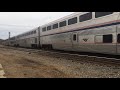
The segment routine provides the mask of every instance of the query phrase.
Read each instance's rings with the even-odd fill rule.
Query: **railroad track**
[[[13,49],[16,50],[23,51],[31,53],[37,53],[41,52],[44,53],[55,54],[66,55],[66,57],[69,56],[82,57],[80,58],[84,57],[91,58],[95,58],[91,60],[91,59],[87,59],[87,63],[88,61],[89,60],[89,62],[93,63],[94,62],[109,64],[120,65],[120,56],[112,55],[105,54],[95,53],[81,52],[66,51],[58,50],[51,50],[47,51],[49,50],[45,50],[39,49],[40,50],[36,49],[32,49],[20,48],[11,47],[7,46],[2,46],[4,47],[0,47],[1,48]]]

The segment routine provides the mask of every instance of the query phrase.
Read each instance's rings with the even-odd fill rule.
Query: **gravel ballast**
[[[93,62],[88,62],[91,61],[86,59],[93,59],[95,58],[79,57],[69,56],[65,55],[53,54],[41,52],[37,53],[31,53],[23,51],[15,50],[6,48],[5,46],[0,46],[0,64],[3,66],[5,73],[4,77],[5,76],[8,78],[119,78],[120,76],[120,67],[118,64],[117,66],[115,65],[101,63]]]

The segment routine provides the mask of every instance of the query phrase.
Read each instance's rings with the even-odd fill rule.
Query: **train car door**
[[[117,28],[117,35],[116,33],[117,41],[117,45],[116,49],[118,50],[116,50],[118,55],[119,53],[120,55],[120,25],[118,25]]]
[[[75,49],[78,44],[78,33],[72,33],[72,48]]]
[[[117,41],[116,39],[117,46],[116,49],[116,53],[120,55],[120,24],[118,24],[117,27],[116,33],[116,37]],[[118,19],[119,21],[120,19],[120,13]]]

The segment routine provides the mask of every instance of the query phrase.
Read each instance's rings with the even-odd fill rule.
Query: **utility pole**
[[[40,41],[40,27],[38,27],[38,47],[41,48]]]
[[[10,46],[10,31],[9,33],[9,40],[8,38],[9,41],[8,42]]]

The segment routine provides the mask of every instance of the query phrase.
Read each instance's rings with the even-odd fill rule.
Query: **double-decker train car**
[[[13,45],[16,46],[24,47],[33,48],[37,48],[39,45],[39,36],[40,38],[39,34],[39,30],[38,29],[40,28],[36,28],[34,29],[19,35],[15,37],[15,42],[17,42]]]
[[[3,41],[2,44],[3,45],[8,46],[9,44],[9,40],[7,39]]]
[[[106,54],[120,54],[120,12],[77,12],[52,22],[41,26],[40,27],[35,29],[36,30],[36,34],[33,36],[22,36],[19,39],[17,35],[16,38],[17,36],[16,41],[17,45],[25,47],[36,47],[40,46],[42,48],[64,50],[70,51],[87,52],[108,53]],[[37,41],[33,43],[32,43],[32,37],[34,37],[34,39],[33,41]]]
[[[12,37],[3,41],[2,44],[8,46],[15,46],[16,42],[14,41],[16,41],[16,37],[14,37],[16,36]]]
[[[75,13],[73,14],[58,20],[43,26],[41,26],[42,30],[39,32],[41,32],[40,41],[41,39],[41,44],[43,48],[50,45],[55,49],[65,50],[74,51],[94,52],[103,53],[116,54],[120,54],[120,50],[119,52],[120,46],[119,42],[120,36],[120,28],[119,24],[120,14],[119,12],[85,12],[81,13]],[[51,30],[49,30],[49,27],[51,27]]]

